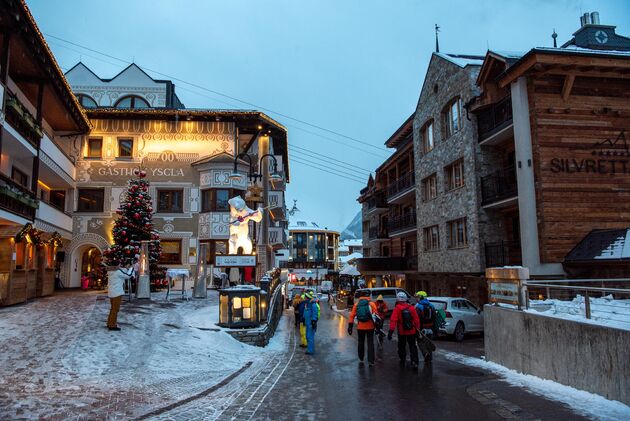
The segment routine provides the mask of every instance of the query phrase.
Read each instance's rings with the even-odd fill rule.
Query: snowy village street
[[[109,304],[101,296],[90,293],[71,293],[58,295],[21,306],[1,310],[0,339],[0,419],[175,419],[179,420],[208,419],[312,419],[388,419],[395,410],[399,419],[418,419],[417,412],[431,413],[433,419],[466,419],[471,412],[484,419],[581,419],[580,415],[557,402],[543,398],[525,388],[511,385],[489,370],[464,364],[481,356],[483,340],[474,337],[461,344],[443,340],[437,341],[439,350],[433,363],[415,371],[399,369],[394,341],[385,344],[384,349],[377,351],[377,363],[375,368],[357,367],[356,335],[347,336],[345,315],[330,310],[322,301],[322,319],[318,327],[315,357],[305,356],[294,340],[292,311],[285,312],[275,337],[265,349],[239,343],[215,325],[218,313],[216,292],[206,300],[133,302],[123,304],[120,318],[121,332],[108,332],[103,325]]]

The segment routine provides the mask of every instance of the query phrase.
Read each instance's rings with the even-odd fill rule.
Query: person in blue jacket
[[[297,314],[299,319],[300,343],[300,347],[307,347],[306,330],[305,322],[304,317],[304,312],[306,304],[306,296],[304,292],[301,296],[301,300],[297,308]]]
[[[320,307],[313,291],[311,289],[305,293],[305,302],[303,314],[304,322],[306,326],[307,352],[306,350],[306,355],[313,355],[315,351],[314,348],[314,339],[318,321],[320,316]]]
[[[427,298],[428,294],[424,291],[418,291],[415,295],[418,301],[415,306],[418,315],[420,320],[420,329],[429,329],[433,330],[433,327],[435,315],[435,308],[431,302]]]

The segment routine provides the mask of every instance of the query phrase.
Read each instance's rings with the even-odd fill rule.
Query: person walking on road
[[[435,315],[435,308],[431,302],[427,298],[428,294],[424,291],[418,291],[415,295],[418,301],[415,307],[417,313],[420,321],[420,330],[425,329],[433,330]]]
[[[304,312],[306,304],[306,297],[304,292],[300,298],[300,302],[298,305],[298,314],[300,334],[300,347],[306,348],[307,346],[306,329],[304,317]]]
[[[378,295],[376,302],[376,308],[375,327],[376,334],[379,346],[382,346],[385,335],[383,331],[384,322],[389,310],[384,300],[382,295]]]
[[[398,353],[400,360],[401,367],[404,367],[406,360],[406,348],[408,344],[411,361],[411,366],[414,370],[418,368],[418,351],[416,345],[416,333],[420,326],[418,315],[413,306],[407,303],[407,295],[403,292],[398,292],[396,299],[396,304],[393,310],[390,320],[390,326],[387,340],[391,340],[395,329],[397,330],[398,338]]]
[[[375,361],[374,350],[374,339],[375,325],[373,317],[377,312],[377,305],[370,300],[370,290],[359,291],[358,301],[354,304],[349,316],[348,333],[352,335],[355,317],[358,322],[357,331],[358,329],[358,356],[361,364],[363,364],[365,349],[365,343],[367,340],[367,353],[369,366],[373,366]]]
[[[300,324],[300,317],[299,306],[302,301],[302,298],[300,294],[295,294],[295,295],[292,302],[292,306],[294,310],[294,312],[295,320],[294,320],[296,329],[297,328],[299,328]]]
[[[320,306],[313,291],[310,290],[305,293],[305,302],[303,314],[303,318],[306,326],[307,349],[306,354],[311,355],[315,354],[314,340],[317,327],[317,323],[320,317]]]
[[[124,294],[124,280],[133,276],[133,270],[130,264],[126,266],[112,266],[108,267],[108,296],[110,300],[110,310],[107,322],[107,326],[110,331],[120,331],[121,329],[117,324],[117,316],[121,305],[122,297]]]

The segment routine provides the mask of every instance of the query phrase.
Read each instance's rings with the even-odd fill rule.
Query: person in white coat
[[[118,313],[124,293],[124,280],[133,276],[133,270],[129,264],[126,267],[120,266],[119,267],[113,266],[108,267],[108,296],[110,299],[111,306],[107,322],[107,326],[109,330],[119,331],[121,330],[117,323],[117,317]]]

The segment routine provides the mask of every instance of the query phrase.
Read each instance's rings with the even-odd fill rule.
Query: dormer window
[[[126,96],[117,101],[114,108],[125,109],[141,109],[150,108],[150,106],[146,100],[138,96],[130,95],[131,96]]]
[[[99,106],[98,105],[95,100],[91,97],[85,94],[77,94],[77,99],[81,106],[85,108],[96,108]]]

